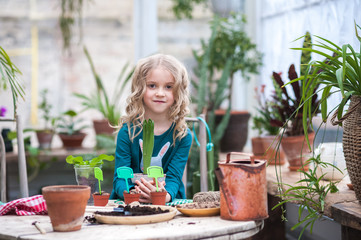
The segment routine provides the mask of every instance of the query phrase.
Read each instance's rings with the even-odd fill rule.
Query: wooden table
[[[84,223],[81,230],[72,232],[53,232],[49,216],[13,216],[15,215],[0,216],[0,239],[85,239],[89,240],[112,239],[201,239],[246,239],[258,233],[263,227],[263,221],[232,221],[222,220],[219,216],[207,217],[186,217],[178,212],[175,218],[169,221],[151,224],[135,225],[121,225],[99,224],[93,224]],[[42,234],[31,224],[35,221],[38,221],[40,226],[46,231],[46,234]]]

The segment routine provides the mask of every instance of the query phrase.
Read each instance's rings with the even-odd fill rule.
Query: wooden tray
[[[100,223],[111,224],[123,224],[127,225],[144,224],[154,223],[166,221],[173,219],[177,212],[177,210],[173,207],[168,206],[152,205],[147,205],[147,207],[159,207],[164,210],[168,209],[170,212],[158,214],[151,215],[137,216],[107,216],[96,214],[94,214],[95,219]]]
[[[215,216],[220,214],[220,208],[209,208],[195,209],[181,208],[181,206],[177,206],[177,210],[183,214],[187,216],[194,217],[200,217],[211,216]]]

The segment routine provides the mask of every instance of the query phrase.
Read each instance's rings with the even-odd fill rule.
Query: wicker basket
[[[361,202],[361,96],[352,96],[348,112],[344,117],[335,123],[343,122],[343,148],[346,164],[347,170],[349,174],[351,182],[353,185],[357,199]]]

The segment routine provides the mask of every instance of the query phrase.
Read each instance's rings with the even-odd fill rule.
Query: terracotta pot
[[[94,206],[106,206],[108,202],[110,195],[109,193],[104,192],[103,191],[101,195],[98,193],[93,193],[92,196],[94,200]]]
[[[87,202],[90,196],[90,186],[66,185],[56,185],[52,186],[43,187],[42,190],[43,196],[46,202],[48,212],[54,231],[64,232],[80,230],[84,219],[84,215]]]
[[[124,199],[125,204],[130,204],[130,203],[138,201],[138,203],[141,195],[140,193],[123,193]]]
[[[281,165],[285,164],[286,158],[285,154],[282,148],[282,146],[279,146],[279,150],[277,151],[279,137],[275,136],[265,136],[261,137],[256,137],[251,139],[252,145],[252,151],[254,155],[257,159],[262,159],[267,160],[268,164],[275,165]]]
[[[112,135],[114,132],[116,130],[109,125],[109,121],[107,119],[103,119],[101,120],[93,120],[93,125],[96,135],[103,134],[108,135]]]
[[[287,157],[287,159],[289,163],[289,169],[292,171],[296,171],[302,168],[306,171],[309,169],[308,165],[303,166],[309,158],[312,151],[309,150],[306,139],[304,135],[303,135],[298,136],[282,137],[281,145]],[[312,149],[313,146],[313,141],[315,136],[314,132],[308,134],[308,138]]]
[[[219,167],[215,171],[220,187],[220,214],[222,219],[241,221],[261,220],[267,218],[268,218],[267,195],[266,164],[266,160],[254,160],[250,154],[233,152],[227,154],[226,161],[218,162]],[[231,161],[231,155],[243,155],[242,159],[239,159]]]
[[[155,205],[165,205],[166,201],[166,196],[167,192],[165,191],[163,192],[151,192],[151,196],[152,204]]]
[[[39,130],[37,131],[36,132],[37,139],[38,141],[40,150],[41,149],[49,149],[51,148],[51,144],[54,133],[53,131],[49,130]]]
[[[82,147],[82,143],[87,134],[81,132],[76,134],[71,135],[63,134],[59,134],[59,136],[63,144],[63,147],[67,149],[73,149],[80,148]]]
[[[224,134],[221,140],[220,145],[221,152],[233,152],[231,151],[241,152],[245,146],[248,136],[248,121],[250,117],[249,112],[245,111],[231,111],[231,114],[229,122]],[[216,114],[215,122],[216,120],[216,125],[220,123],[223,117],[226,112],[225,110],[218,110],[214,113]]]

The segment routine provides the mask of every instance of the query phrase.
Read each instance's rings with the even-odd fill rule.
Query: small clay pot
[[[110,195],[111,194],[102,191],[102,194],[100,194],[97,192],[92,194],[94,201],[94,206],[106,206],[108,202]]]
[[[73,231],[80,230],[84,219],[84,215],[87,202],[90,197],[90,187],[82,185],[57,185],[44,187],[42,189],[43,196],[46,202],[48,212],[54,231],[63,232]]]
[[[163,192],[151,192],[151,196],[152,204],[155,205],[165,205],[166,201],[166,196],[167,192],[165,191]]]
[[[140,193],[131,193],[133,192],[129,193],[125,192],[123,193],[124,199],[125,204],[130,204],[130,203],[138,201],[138,203],[141,195]]]

